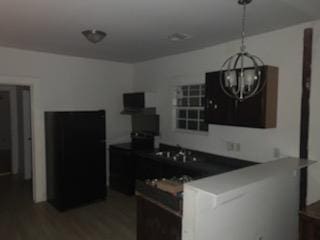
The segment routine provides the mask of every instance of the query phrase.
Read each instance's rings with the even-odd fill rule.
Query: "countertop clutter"
[[[183,184],[191,181],[194,179],[189,176],[184,175],[180,177],[174,177],[170,179],[148,179],[144,181],[137,180],[136,184],[136,188],[135,195],[145,198],[161,207],[166,209],[176,215],[181,217],[182,215],[183,188]]]
[[[198,179],[227,172],[256,164],[253,162],[232,158],[186,149],[179,147],[164,144],[160,144],[158,149],[150,149],[144,150],[138,149],[134,149],[130,143],[126,143],[122,144],[110,145],[110,187],[113,189],[129,195],[133,195],[135,191],[135,184],[136,180],[142,181],[156,179],[169,179],[174,177],[189,176],[194,179]]]

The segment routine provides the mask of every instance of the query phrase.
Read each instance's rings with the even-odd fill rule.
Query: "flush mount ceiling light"
[[[105,38],[107,34],[105,32],[98,30],[92,29],[94,30],[88,30],[82,31],[82,33],[86,38],[89,41],[93,43],[97,43],[101,41]]]
[[[239,0],[238,2],[243,8],[242,27],[242,31],[240,52],[228,58],[224,63],[221,69],[220,74],[220,84],[222,89],[228,96],[236,99],[240,101],[243,101],[258,94],[263,88],[264,84],[261,79],[261,69],[264,65],[263,61],[259,58],[251,54],[246,51],[245,39],[246,9],[247,5],[253,1],[251,0]]]
[[[191,36],[187,34],[183,33],[174,33],[170,35],[169,34],[168,39],[171,41],[176,42],[186,40],[191,39]]]

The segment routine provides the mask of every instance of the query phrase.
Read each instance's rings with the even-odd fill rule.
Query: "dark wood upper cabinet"
[[[275,128],[277,119],[277,107],[278,85],[278,68],[271,66],[264,66],[262,69],[262,82],[266,84],[262,91],[257,95],[242,102],[231,98],[224,93],[220,85],[220,71],[214,72],[206,73],[206,94],[205,117],[207,123],[212,124],[238,126],[256,128]]]

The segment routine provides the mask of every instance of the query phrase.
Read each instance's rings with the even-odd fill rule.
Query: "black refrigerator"
[[[62,211],[95,201],[106,197],[106,156],[105,111],[76,111],[72,112],[45,112],[46,150],[47,199],[53,206]]]

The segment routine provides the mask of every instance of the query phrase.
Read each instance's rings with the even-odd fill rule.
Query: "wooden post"
[[[310,102],[311,81],[312,69],[312,56],[313,34],[313,28],[308,28],[304,30],[304,39],[303,62],[303,67],[302,90],[301,114],[300,131],[300,158],[304,159],[308,159],[308,150],[309,128]],[[308,173],[307,168],[301,169],[300,190],[300,208],[301,210],[306,207],[307,189],[307,185]]]

